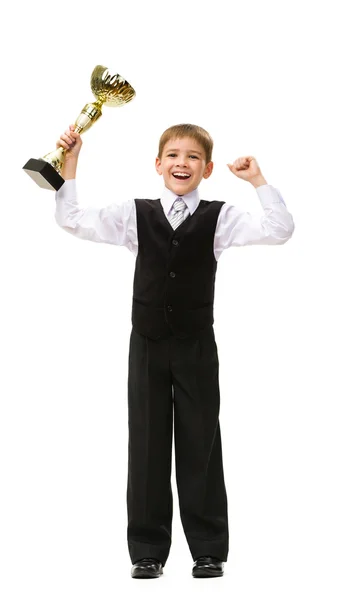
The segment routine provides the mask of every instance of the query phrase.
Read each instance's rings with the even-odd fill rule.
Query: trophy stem
[[[66,152],[66,148],[59,147],[54,151],[49,153],[42,157],[42,161],[43,160],[47,162],[59,173],[60,173],[63,167],[64,160]]]
[[[78,117],[75,122],[75,131],[79,133],[87,131],[98,119],[102,114],[101,108],[104,101],[97,101],[95,102],[86,104]]]
[[[89,129],[97,120],[102,114],[101,108],[103,103],[104,102],[99,100],[93,103],[89,103],[85,105],[75,122],[75,126],[74,131],[80,134]],[[65,157],[66,149],[61,147],[49,153],[42,157],[42,159],[50,164],[59,174],[62,170]]]

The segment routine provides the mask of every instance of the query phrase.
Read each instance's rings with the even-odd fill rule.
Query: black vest
[[[215,280],[217,265],[213,250],[214,238],[219,213],[224,202],[201,200],[195,212],[191,214],[174,230],[167,219],[159,199],[155,200],[135,199],[137,221],[138,253],[136,260],[133,289],[132,324],[136,331],[153,339],[163,338],[171,334],[183,338],[209,326],[214,323],[213,312]]]

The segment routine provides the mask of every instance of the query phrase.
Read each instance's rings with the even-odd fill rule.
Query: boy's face
[[[213,168],[213,162],[206,163],[205,150],[194,138],[185,137],[183,138],[169,140],[165,145],[163,150],[162,157],[156,157],[156,169],[159,175],[163,175],[165,186],[179,196],[186,194],[197,188],[202,178],[207,178],[211,175]]]

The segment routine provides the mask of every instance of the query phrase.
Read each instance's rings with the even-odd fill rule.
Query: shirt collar
[[[181,197],[184,201],[189,210],[191,216],[198,206],[199,202],[200,202],[198,188],[197,188],[189,193],[181,196],[176,195],[174,192],[166,187],[164,187],[160,200],[165,214],[168,216],[174,202],[176,198]]]

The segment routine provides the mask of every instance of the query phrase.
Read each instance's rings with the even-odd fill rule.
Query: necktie
[[[177,198],[174,202],[172,210],[172,214],[170,216],[170,223],[172,226],[174,230],[183,222],[184,218],[184,211],[186,207],[186,205],[183,199],[181,198]]]

